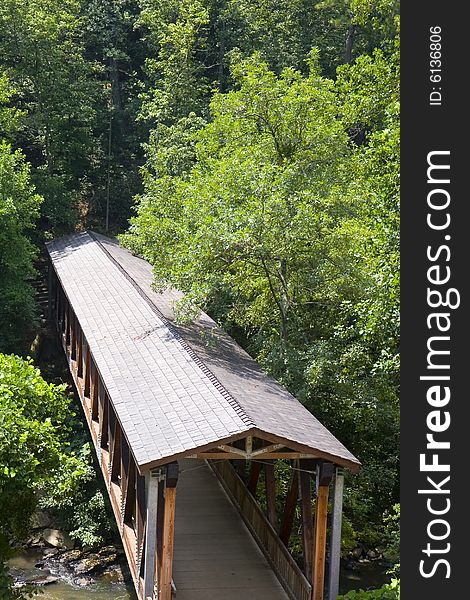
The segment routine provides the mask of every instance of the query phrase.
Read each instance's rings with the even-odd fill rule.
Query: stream
[[[79,586],[74,584],[73,577],[68,573],[59,569],[43,569],[35,566],[44,554],[39,550],[31,549],[23,552],[9,561],[10,573],[16,580],[26,581],[52,575],[60,578],[55,582],[41,587],[41,593],[37,598],[47,600],[135,600],[135,596],[130,579],[125,583],[115,583],[108,580],[104,577],[98,578],[96,582],[86,586]]]
[[[30,549],[20,554],[9,561],[11,575],[16,579],[22,581],[53,575],[60,578],[55,582],[41,587],[42,592],[38,598],[46,600],[135,600],[135,596],[129,576],[126,583],[113,583],[104,577],[98,578],[95,583],[82,587],[74,584],[72,576],[64,572],[38,568],[34,565],[42,558],[42,551],[35,549]],[[349,590],[362,588],[379,587],[390,579],[385,573],[383,567],[373,562],[365,562],[358,565],[358,570],[351,570],[341,569],[340,580],[340,593],[344,594]]]

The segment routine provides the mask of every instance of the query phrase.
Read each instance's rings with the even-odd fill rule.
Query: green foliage
[[[393,578],[390,584],[386,584],[379,589],[366,591],[362,590],[357,590],[351,591],[344,595],[338,596],[338,600],[400,600],[400,581]]]
[[[0,517],[0,538],[7,541],[21,540],[28,532],[30,518],[36,506],[37,500],[37,492],[60,471],[63,457],[62,444],[69,403],[64,393],[64,386],[49,385],[41,376],[39,370],[34,367],[31,360],[26,361],[18,357],[0,354],[0,503],[2,510]]]
[[[84,544],[92,546],[109,539],[112,533],[109,515],[109,505],[105,503],[102,492],[96,489],[96,474],[92,466],[90,447],[79,434],[69,399],[65,393],[65,385],[57,386],[46,382],[30,360],[24,360],[16,356],[0,354],[0,504],[2,508],[0,516],[0,598],[19,599],[30,597],[28,591],[12,589],[12,581],[5,564],[17,545],[22,542],[29,532],[31,518],[38,505],[56,512],[70,529],[71,536]],[[68,440],[72,436],[75,440],[70,448]]]
[[[158,153],[151,155],[159,162],[150,166],[158,175],[156,179],[147,179],[149,193],[143,196],[130,232],[125,238],[134,248],[141,249],[154,264],[157,282],[166,281],[187,292],[187,301],[204,302],[222,291],[232,295],[233,307],[228,317],[241,326],[271,328],[281,320],[282,337],[287,339],[289,315],[308,299],[303,294],[306,280],[323,278],[325,261],[318,258],[315,245],[322,236],[328,236],[335,227],[339,215],[348,209],[342,205],[339,192],[345,175],[341,167],[343,157],[348,153],[348,141],[339,121],[335,120],[337,109],[331,81],[319,77],[312,54],[310,75],[305,79],[296,71],[287,68],[279,78],[256,58],[242,62],[233,72],[241,88],[226,94],[215,94],[211,104],[212,122],[194,134],[195,167],[188,166],[180,176],[172,177]],[[159,248],[158,257],[151,250]],[[312,228],[319,238],[312,237]]]
[[[34,166],[34,179],[39,191],[45,198],[42,212],[48,226],[60,230],[70,227],[75,221],[74,211],[79,200],[80,188],[87,167],[94,114],[91,98],[96,91],[90,77],[91,66],[84,60],[82,43],[80,39],[83,22],[79,16],[80,6],[76,0],[38,0],[34,2],[19,2],[15,0],[5,0],[0,7],[0,27],[3,35],[0,42],[1,62],[0,69],[7,74],[16,90],[16,103],[26,114],[21,132],[16,141],[23,148],[28,159]]]
[[[83,32],[84,56],[93,68],[94,78],[98,84],[91,99],[96,113],[93,131],[93,144],[89,149],[89,163],[82,185],[81,221],[89,227],[103,229],[106,218],[106,209],[109,204],[109,227],[123,227],[128,217],[132,197],[140,190],[138,169],[142,159],[141,143],[148,135],[147,128],[136,119],[140,108],[139,96],[143,86],[142,68],[147,51],[136,29],[138,6],[134,0],[82,0]]]
[[[116,535],[113,526],[114,519],[108,502],[105,498],[106,490],[100,488],[99,483],[101,476],[93,466],[93,450],[78,426],[78,422],[73,422],[74,435],[70,450],[71,454],[65,455],[61,471],[55,474],[43,489],[43,493],[39,505],[50,513],[57,515],[72,538],[85,546],[94,547],[112,540]]]
[[[345,532],[349,546],[357,541],[383,545],[382,515],[398,500],[398,475],[399,123],[398,1],[394,0],[161,0],[4,0],[0,7],[0,287],[0,351],[22,351],[19,340],[34,321],[33,295],[27,279],[33,275],[32,227],[54,234],[85,225],[103,229],[108,211],[111,229],[120,229],[128,216],[130,198],[136,194],[136,211],[123,242],[154,264],[156,285],[172,285],[187,293],[178,310],[183,321],[204,307],[313,412],[363,461],[363,470],[347,482]],[[65,426],[57,452],[62,453],[62,466],[36,487],[42,490],[42,504],[61,515],[77,539],[91,546],[109,533],[100,524],[104,498],[94,485],[90,451],[80,434],[77,445],[64,450],[67,436],[78,437]]]
[[[36,192],[30,181],[30,168],[20,151],[14,151],[6,141],[0,141],[0,351],[10,352],[22,346],[25,332],[32,327],[35,315],[34,292],[28,280],[34,273],[32,262],[35,256],[35,249],[27,237],[39,215],[39,209],[42,199]]]
[[[152,262],[157,286],[170,285],[185,291],[185,298],[178,308],[180,319],[189,318],[203,306],[242,340],[246,348],[364,461],[360,474],[347,482],[346,517],[353,526],[348,537],[372,544],[382,543],[380,524],[383,512],[395,502],[398,494],[398,274],[399,258],[398,175],[399,147],[398,106],[398,47],[391,56],[379,50],[339,69],[336,82],[320,75],[318,51],[312,50],[307,58],[308,73],[286,67],[278,76],[258,54],[246,59],[233,55],[231,75],[237,89],[214,92],[207,123],[192,114],[154,131],[146,148],[148,160],[144,170],[144,192],[138,199],[135,216],[122,242]],[[363,134],[359,141],[355,128]]]
[[[146,38],[157,56],[146,59],[147,72],[154,84],[144,96],[142,116],[156,123],[170,124],[179,118],[187,116],[191,111],[201,114],[205,106],[205,100],[209,89],[207,80],[204,75],[204,66],[196,57],[204,50],[209,20],[209,11],[202,0],[169,0],[157,3],[147,0],[139,0],[142,10],[139,23],[146,30]]]
[[[11,83],[8,77],[0,72],[0,137],[7,140],[18,130],[20,120],[24,113],[17,108],[11,105],[16,91],[12,88]]]
[[[390,511],[387,511],[384,518],[385,532],[384,536],[386,544],[385,557],[392,563],[392,567],[388,572],[398,579],[400,572],[400,504],[394,504]]]

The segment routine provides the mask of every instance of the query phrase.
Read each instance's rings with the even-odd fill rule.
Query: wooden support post
[[[317,478],[316,483],[317,495],[315,517],[315,533],[313,559],[312,582],[312,600],[324,600],[324,587],[326,555],[327,522],[328,508],[329,484],[332,478],[333,472],[333,465],[329,463],[323,463],[317,466]]]
[[[274,465],[274,461],[267,461],[264,466],[265,474],[266,501],[267,503],[267,516],[269,521],[275,530],[277,530],[277,522],[276,499],[276,489]]]
[[[250,474],[247,487],[249,492],[256,498],[256,493],[261,467],[262,466],[260,462],[253,462],[252,460],[251,465]]]
[[[304,561],[304,573],[309,581],[312,575],[312,568],[314,541],[314,532],[312,506],[311,481],[311,475],[310,471],[314,470],[315,466],[314,462],[310,460],[300,460],[299,487],[301,502],[302,530],[303,555]]]
[[[100,448],[107,449],[109,441],[109,431],[108,427],[109,415],[109,399],[102,385],[100,383],[99,398],[99,444]]]
[[[114,452],[115,434],[115,428],[116,420],[115,413],[108,400],[108,448],[109,452],[108,459],[108,474],[111,474],[112,464]]]
[[[121,437],[121,450],[120,473],[121,502],[121,526],[123,525],[124,519],[124,514],[127,494],[128,488],[128,484],[130,464],[130,453],[128,444],[126,439],[123,434]]]
[[[335,473],[333,489],[333,506],[330,545],[329,579],[328,584],[328,596],[329,600],[336,600],[339,593],[339,575],[340,565],[341,543],[342,510],[344,481],[344,476],[341,468],[337,467]]]
[[[292,473],[291,484],[287,496],[279,536],[284,545],[287,547],[290,537],[293,525],[295,513],[295,510],[298,498],[298,470],[294,470]]]
[[[123,524],[132,524],[132,519],[135,518],[136,486],[136,468],[135,463],[131,455],[130,457],[129,466],[124,504],[123,519]]]
[[[167,467],[165,487],[163,530],[162,559],[158,600],[171,600],[174,541],[175,509],[176,505],[176,488],[178,472],[178,463],[170,463]]]
[[[159,482],[158,499],[158,503],[157,526],[157,577],[160,578],[162,558],[163,540],[164,514],[164,505],[165,485],[165,481],[163,480]]]
[[[95,365],[92,360],[91,365],[91,416],[93,421],[99,421],[99,405],[98,401],[99,397],[99,375],[97,369]]]
[[[110,473],[111,481],[115,483],[120,484],[121,467],[121,458],[122,436],[122,431],[119,423],[114,416],[115,423],[114,432],[114,442],[113,446],[112,451],[110,450],[111,472]]]
[[[136,478],[136,522],[135,526],[136,536],[136,549],[135,556],[136,568],[135,581],[136,587],[138,590],[139,579],[143,548],[146,508],[145,485],[145,477],[137,473]]]
[[[146,528],[145,539],[144,562],[144,600],[153,600],[156,574],[156,547],[157,525],[158,497],[158,489],[159,483],[163,476],[161,470],[160,469],[149,472],[145,477],[146,495]]]
[[[85,357],[84,380],[84,397],[90,398],[91,371],[91,356],[90,349],[87,343],[85,351]]]
[[[76,337],[77,341],[77,356],[76,360],[77,364],[77,378],[83,378],[83,343],[84,343],[82,330],[76,318],[77,333]]]

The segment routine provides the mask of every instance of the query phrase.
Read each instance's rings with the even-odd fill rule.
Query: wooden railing
[[[311,600],[311,586],[270,523],[260,507],[228,460],[222,461],[207,461],[215,473],[230,498],[238,510],[248,528],[263,552],[276,574],[284,589],[292,600]]]

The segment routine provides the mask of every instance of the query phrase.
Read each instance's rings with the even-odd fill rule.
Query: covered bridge
[[[272,378],[204,313],[187,326],[175,324],[173,308],[182,295],[169,289],[159,294],[152,289],[152,267],[110,239],[85,231],[48,243],[50,261],[50,316],[55,320],[97,452],[139,600],[170,600],[173,593],[181,600],[249,598],[253,600],[323,600],[326,580],[328,597],[333,600],[338,592],[343,468],[358,470],[358,460],[297,400]],[[301,512],[303,552],[302,571],[287,550],[297,505]],[[291,481],[285,499],[276,498],[275,461],[281,459],[291,467]],[[333,490],[330,541],[327,545],[328,502],[330,486]],[[263,507],[256,499],[261,480],[264,484]],[[327,546],[329,574],[326,578]]]

